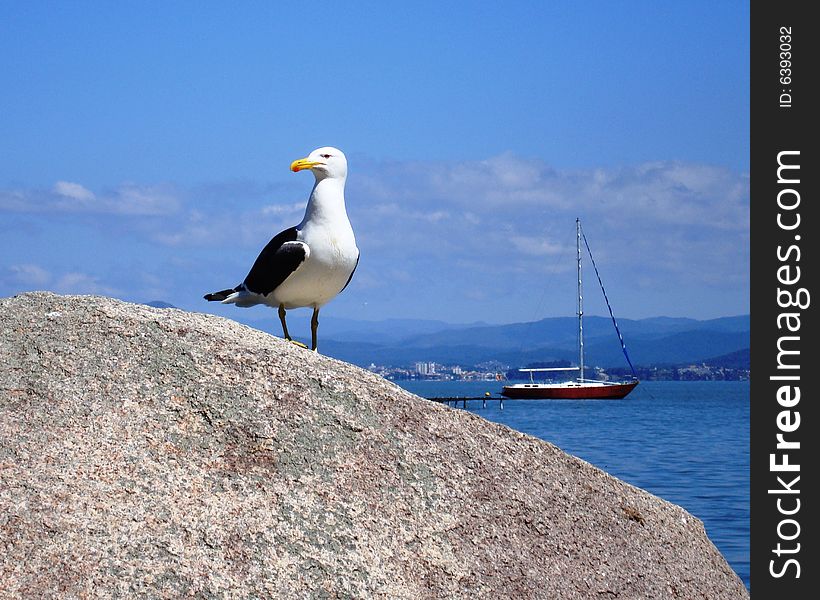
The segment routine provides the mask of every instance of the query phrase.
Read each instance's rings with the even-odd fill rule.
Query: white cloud
[[[507,210],[586,213],[602,218],[616,218],[620,221],[639,218],[677,224],[694,224],[731,229],[748,228],[748,178],[714,166],[675,162],[653,162],[628,167],[559,172],[534,159],[521,159],[507,154],[486,160],[453,164],[393,163],[365,174],[361,182],[352,181],[355,190],[376,205],[399,205],[409,212],[422,208],[451,211],[455,208],[478,215]]]
[[[105,284],[100,282],[99,278],[85,273],[77,272],[70,272],[61,276],[54,284],[52,289],[58,293],[65,294],[74,294],[111,295],[120,295],[117,290]]]
[[[444,274],[437,285],[449,285],[450,281],[488,280],[509,274],[555,272],[563,269],[545,264],[574,253],[574,219],[580,216],[599,265],[604,267],[610,279],[633,280],[639,278],[665,290],[679,285],[734,286],[741,295],[748,286],[749,177],[717,166],[667,161],[612,168],[557,171],[540,161],[506,154],[485,160],[452,164],[411,162],[379,165],[349,185],[348,204],[363,254],[373,252],[372,269],[386,269],[392,260],[421,261],[434,256]]]
[[[749,277],[749,177],[720,167],[680,162],[651,162],[630,166],[559,171],[538,160],[505,154],[484,160],[457,163],[421,162],[372,163],[374,168],[351,177],[346,194],[347,207],[363,257],[352,286],[375,311],[381,301],[403,315],[402,306],[440,301],[454,307],[473,290],[482,290],[489,304],[517,306],[525,300],[503,298],[508,291],[528,289],[554,274],[557,286],[573,268],[575,218],[580,216],[607,287],[641,291],[635,305],[658,305],[648,314],[664,314],[667,301],[690,302],[698,296],[738,297],[737,308],[720,309],[723,314],[743,312]],[[30,222],[39,227],[55,214],[48,230],[60,236],[71,218],[97,236],[89,242],[101,247],[111,242],[98,232],[128,235],[120,253],[151,274],[154,270],[196,290],[206,278],[239,280],[266,242],[278,232],[299,222],[309,189],[243,182],[190,188],[126,184],[94,193],[79,183],[61,180],[48,190],[0,190],[0,210],[19,214],[15,228]],[[56,289],[68,293],[115,293],[113,286],[159,289],[155,283],[118,280],[113,285],[85,272],[121,272],[106,268],[114,259],[101,255],[93,268],[76,259],[74,272],[61,274],[41,255],[18,258],[14,267],[1,272],[6,282]],[[148,249],[149,259],[131,248]],[[45,238],[39,247],[51,247]],[[178,304],[176,297],[161,298]]]
[[[528,236],[514,236],[509,239],[517,249],[526,254],[534,256],[550,256],[566,252],[567,246],[552,242],[546,239]]]
[[[54,192],[59,195],[79,200],[90,200],[94,199],[94,194],[83,186],[77,183],[62,181],[58,181],[54,186]]]
[[[133,184],[124,184],[113,190],[109,196],[104,199],[105,205],[111,213],[136,216],[158,216],[167,215],[177,212],[181,204],[172,191],[161,186],[141,186]]]
[[[67,213],[113,215],[146,217],[151,216],[164,216],[177,212],[181,205],[176,190],[169,186],[144,186],[128,183],[122,184],[101,194],[95,194],[79,183],[58,180],[50,189],[0,190],[0,211],[35,214]]]
[[[260,249],[275,235],[281,231],[297,224],[302,218],[305,202],[282,205],[270,205],[240,210],[227,211],[222,208],[206,213],[202,210],[183,211],[161,222],[152,222],[148,235],[153,240],[164,245],[179,247],[220,246],[227,249],[234,248],[251,248]]]
[[[0,190],[0,211],[7,212],[36,212],[32,200],[33,193],[20,190]]]
[[[45,286],[51,279],[51,275],[48,271],[36,264],[22,264],[18,265],[10,265],[9,270],[15,282],[28,286]]]
[[[31,263],[10,265],[5,270],[6,276],[0,278],[8,288],[9,291],[15,293],[32,290],[49,290],[58,293],[69,294],[119,295],[119,291],[113,287],[101,281],[99,277],[85,273],[76,271],[61,273],[53,273],[39,265]]]
[[[261,214],[266,216],[271,215],[293,215],[302,213],[305,209],[306,201],[298,202],[287,204],[278,204],[265,206],[259,211]]]

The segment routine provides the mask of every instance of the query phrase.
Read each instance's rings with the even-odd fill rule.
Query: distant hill
[[[166,309],[167,308],[177,308],[176,306],[167,302],[159,300],[154,300],[145,303],[145,305],[156,308]]]
[[[331,339],[340,342],[370,345],[388,345],[401,344],[406,338],[420,334],[429,334],[486,325],[482,323],[466,324],[452,324],[436,320],[412,319],[390,319],[379,321],[356,320],[329,316],[321,316],[320,340]],[[275,311],[261,307],[249,309],[238,309],[227,315],[234,320],[277,336],[281,336],[281,328]],[[306,308],[288,311],[288,325],[291,335],[297,338],[310,339],[310,312]]]
[[[410,366],[419,361],[430,361],[467,367],[493,360],[515,367],[537,362],[566,361],[577,363],[577,319],[573,317],[546,318],[538,321],[497,325],[482,323],[454,324],[436,320],[414,319],[395,319],[368,321],[327,316],[322,318],[319,333],[321,353],[362,366],[374,364],[398,367]],[[706,320],[669,317],[655,317],[643,319],[622,319],[618,321],[633,363],[637,366],[674,366],[724,360],[727,367],[743,363],[742,352],[750,347],[750,315],[739,315]],[[588,365],[609,368],[627,366],[610,318],[598,316],[586,316],[584,322],[586,361]],[[261,309],[237,310],[229,317],[248,325],[281,337],[280,325],[274,311]],[[288,328],[296,339],[309,340],[309,312],[304,310],[289,311]],[[154,301],[150,306],[173,307],[169,303]]]
[[[716,357],[710,358],[705,360],[704,363],[710,366],[737,369],[741,369],[750,370],[750,348],[746,348],[738,351]]]
[[[543,346],[577,348],[577,319],[573,317],[555,317],[533,322],[498,325],[466,326],[455,331],[451,330],[421,334],[404,339],[402,344],[421,348],[464,344],[496,349],[519,349]],[[695,331],[729,333],[748,333],[750,327],[749,315],[700,321],[692,319],[652,318],[640,320],[620,319],[618,324],[628,343],[634,339],[657,339],[676,334]],[[610,318],[597,316],[587,316],[584,320],[585,340],[590,341],[599,337],[616,339]]]
[[[397,366],[410,365],[417,361],[429,361],[466,366],[492,360],[515,366],[542,361],[568,360],[577,361],[577,322],[574,318],[549,318],[533,323],[517,323],[505,325],[453,326],[430,333],[418,333],[402,338],[397,333],[387,336],[380,333],[378,323],[369,323],[367,330],[374,334],[354,340],[341,340],[328,331],[322,331],[321,347],[324,353],[359,365],[378,364]],[[747,315],[708,320],[654,318],[619,322],[633,363],[637,365],[672,365],[703,362],[707,358],[733,354],[749,347],[749,319]],[[585,355],[588,364],[606,367],[627,365],[609,318],[592,316],[585,319]],[[384,342],[390,336],[394,341]]]

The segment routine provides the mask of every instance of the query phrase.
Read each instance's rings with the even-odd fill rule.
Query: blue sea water
[[[480,400],[469,401],[467,409],[485,418],[548,441],[627,482],[683,507],[703,521],[710,538],[748,587],[750,583],[749,556],[750,501],[749,496],[749,382],[691,382],[651,381],[641,383],[625,400],[505,400],[502,411],[496,398],[487,402],[484,409]],[[468,382],[408,381],[398,383],[407,390],[425,397],[482,396],[488,391],[497,397],[501,384],[494,382]]]

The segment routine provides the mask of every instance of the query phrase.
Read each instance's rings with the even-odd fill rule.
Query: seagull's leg
[[[283,304],[279,305],[278,313],[282,327],[285,340],[291,341],[291,338],[289,334],[286,322],[286,312]]]
[[[317,334],[319,319],[318,321],[319,308],[314,306],[314,309],[311,321],[312,350],[317,351]]]
[[[289,334],[286,322],[286,312],[283,304],[280,304],[278,311],[279,316],[281,323],[283,331],[284,339],[294,344],[303,348],[308,348],[303,343],[292,339]]]

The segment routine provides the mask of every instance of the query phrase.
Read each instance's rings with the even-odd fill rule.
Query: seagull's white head
[[[293,172],[309,169],[312,171],[317,180],[328,178],[345,179],[347,174],[347,162],[344,153],[339,149],[332,147],[322,147],[313,151],[305,158],[294,161],[290,167]]]

